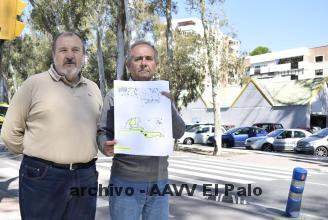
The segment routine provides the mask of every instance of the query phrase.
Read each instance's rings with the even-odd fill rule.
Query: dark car
[[[238,128],[233,128],[229,130],[222,135],[222,147],[238,147],[245,146],[245,141],[247,138],[254,137],[266,136],[268,133],[266,130],[258,127],[236,127]]]
[[[256,123],[251,126],[256,127],[257,127],[265,129],[268,133],[269,133],[275,130],[279,129],[283,129],[283,125],[279,123]]]

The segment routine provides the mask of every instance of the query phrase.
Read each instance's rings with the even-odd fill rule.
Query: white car
[[[302,139],[298,141],[297,146],[293,149],[297,152],[308,152],[312,153],[317,156],[321,156],[326,157],[328,156],[328,128],[325,128],[321,130],[306,138]]]
[[[268,135],[261,137],[254,137],[246,139],[245,142],[246,148],[249,149],[268,151],[274,151],[293,150],[297,143],[301,139],[309,136],[313,134],[305,130],[299,129],[279,129],[269,133]]]
[[[200,125],[196,127],[195,127],[190,130],[186,131],[183,136],[179,139],[178,140],[179,143],[188,144],[186,145],[197,144],[206,144],[209,137],[214,135],[214,129],[215,131],[214,125]],[[221,127],[221,132],[224,133],[225,131],[223,127]]]

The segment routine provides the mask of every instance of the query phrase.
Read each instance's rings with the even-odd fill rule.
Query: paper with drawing
[[[138,155],[163,156],[170,155],[173,150],[172,125],[171,106],[170,100],[161,94],[161,91],[169,91],[169,83],[166,81],[124,81],[114,80],[114,96],[115,132],[115,138],[118,142],[114,148],[114,152],[118,153]]]

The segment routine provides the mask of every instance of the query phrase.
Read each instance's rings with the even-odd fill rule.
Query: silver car
[[[312,153],[317,156],[321,156],[325,157],[328,156],[328,128],[325,128],[321,130],[308,137],[298,141],[297,146],[293,149],[297,152],[308,152]]]
[[[261,150],[266,151],[274,151],[293,150],[299,140],[300,140],[311,135],[311,133],[305,130],[299,129],[279,129],[269,133],[267,136],[259,137],[252,137],[245,140],[245,144],[247,149]]]
[[[199,125],[199,126],[192,128],[184,133],[184,135],[179,139],[178,140],[179,143],[188,144],[186,145],[199,144],[205,144],[208,142],[208,138],[214,135],[215,128],[214,125]],[[221,132],[224,133],[225,131],[223,127],[221,127]]]

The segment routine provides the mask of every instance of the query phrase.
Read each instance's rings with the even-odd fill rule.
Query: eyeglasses
[[[154,59],[154,57],[152,56],[140,56],[136,57],[133,57],[133,61],[135,62],[139,62],[144,60],[145,59],[147,61],[153,61]]]

